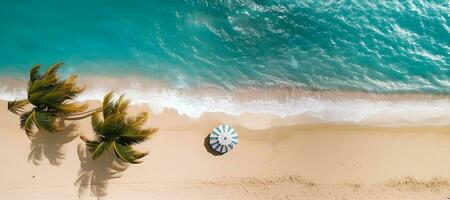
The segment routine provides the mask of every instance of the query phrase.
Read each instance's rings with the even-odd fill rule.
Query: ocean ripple
[[[120,1],[109,1],[108,5],[84,0],[75,2],[49,2],[44,4],[37,0],[24,3],[15,1],[3,2],[0,8],[0,18],[2,22],[0,29],[0,72],[4,76],[24,76],[31,65],[37,63],[46,65],[63,60],[72,68],[63,69],[65,74],[71,73],[131,76],[137,74],[152,80],[162,81],[176,88],[192,88],[210,85],[227,89],[246,87],[300,86],[311,89],[351,91],[366,91],[380,93],[393,93],[404,92],[450,94],[449,80],[450,76],[450,3],[446,1],[351,1],[233,0],[135,1],[124,4]]]

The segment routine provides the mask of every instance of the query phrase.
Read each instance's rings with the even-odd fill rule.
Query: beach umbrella
[[[234,148],[238,142],[239,138],[238,134],[231,126],[223,124],[213,129],[209,136],[210,142],[212,149],[220,153],[225,153]]]

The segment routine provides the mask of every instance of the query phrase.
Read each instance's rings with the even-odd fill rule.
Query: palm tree
[[[92,112],[99,110],[97,109],[92,111],[84,112],[87,108],[89,104],[79,104],[72,101],[84,90],[84,87],[80,87],[76,86],[76,81],[77,77],[75,75],[71,75],[65,80],[59,80],[56,74],[58,70],[64,63],[58,63],[51,66],[44,74],[40,74],[39,71],[41,67],[40,65],[36,65],[31,69],[30,74],[27,91],[27,98],[22,100],[8,101],[8,108],[11,112],[20,116],[20,127],[25,130],[26,133],[29,137],[32,133],[33,126],[39,129],[44,129],[53,132],[61,131],[62,127],[58,126],[57,120],[76,120],[85,117],[90,116]],[[32,104],[32,109],[28,111],[24,111],[24,109],[28,104]]]
[[[81,139],[86,142],[88,148],[91,153],[94,160],[106,152],[114,151],[114,153],[117,157],[125,162],[135,164],[140,163],[139,159],[149,154],[136,151],[132,148],[132,145],[140,143],[148,139],[150,135],[156,132],[157,128],[142,128],[142,127],[148,118],[148,112],[143,112],[134,117],[127,117],[127,113],[126,110],[130,102],[124,99],[123,95],[115,102],[112,100],[113,94],[112,92],[106,95],[103,100],[102,119],[100,117],[100,110],[92,114],[92,125],[96,135],[96,140],[89,140],[81,136]]]

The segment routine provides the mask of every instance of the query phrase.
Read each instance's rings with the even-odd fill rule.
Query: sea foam
[[[281,99],[274,96],[272,98],[255,96],[243,98],[231,93],[204,92],[200,94],[194,91],[171,88],[144,91],[136,88],[117,89],[115,94],[125,94],[126,98],[131,99],[132,104],[147,104],[155,114],[163,112],[167,108],[174,109],[179,113],[195,119],[206,113],[223,113],[234,116],[248,113],[253,114],[268,114],[284,118],[296,116],[305,116],[315,119],[314,122],[351,123],[378,126],[409,126],[432,125],[445,125],[450,123],[450,101],[447,97],[437,98],[402,98],[393,100],[388,98],[374,98],[370,96],[360,95],[353,98],[343,95],[343,97],[335,96],[331,98],[327,95],[311,95],[291,96]],[[78,101],[101,100],[110,89],[106,87],[98,87],[87,90],[79,96]],[[12,100],[26,97],[26,90],[18,88],[9,88],[4,86],[0,88],[0,100]],[[312,121],[300,121],[297,123],[312,123]]]

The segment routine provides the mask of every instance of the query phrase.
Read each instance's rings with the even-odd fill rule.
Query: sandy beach
[[[27,1],[0,1],[0,153],[0,200],[267,200],[450,200],[450,1],[387,1],[241,0],[125,1],[121,0],[97,1],[60,1],[31,0]]]
[[[276,199],[447,199],[450,195],[450,156],[450,126],[390,127],[374,127],[350,124],[331,124],[327,123],[305,124],[295,123],[300,119],[295,117],[285,118],[262,114],[246,114],[236,117],[218,113],[207,113],[197,120],[189,118],[169,109],[150,118],[147,125],[161,129],[148,142],[140,144],[137,148],[151,152],[140,165],[116,166],[105,157],[95,161],[87,157],[84,144],[78,136],[93,137],[89,118],[80,121],[75,125],[67,124],[63,134],[51,134],[40,131],[30,141],[19,127],[19,118],[6,110],[6,102],[2,101],[0,113],[2,124],[0,130],[3,162],[0,166],[0,196],[5,199]],[[240,133],[240,142],[236,149],[224,155],[216,156],[210,153],[205,146],[205,140],[211,129],[221,123],[229,123]],[[131,106],[130,113],[150,109],[145,106]],[[99,102],[90,102],[93,106]]]

